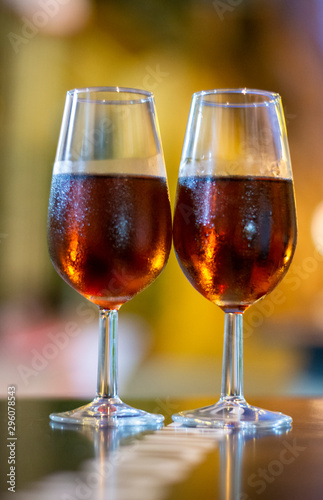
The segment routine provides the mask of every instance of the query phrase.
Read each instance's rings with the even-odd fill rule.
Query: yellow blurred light
[[[68,252],[67,262],[66,269],[68,276],[75,282],[79,281],[80,277],[80,273],[77,269],[76,263],[79,252],[78,250],[79,246],[78,234],[73,234],[71,238],[69,247]]]
[[[38,32],[54,36],[68,36],[80,32],[88,23],[92,13],[92,8],[90,0],[70,0],[62,2],[59,0],[54,0],[41,2],[38,0],[4,0],[8,7],[17,13],[23,19],[23,27],[25,26],[36,36]]]
[[[153,259],[153,268],[157,270],[158,271],[162,268],[163,268],[165,260],[165,254],[164,252],[160,252],[156,254],[156,255]]]
[[[323,201],[319,203],[314,211],[312,218],[311,225],[311,233],[312,239],[316,248],[321,255],[323,255]]]
[[[216,246],[217,235],[215,231],[211,231],[208,237],[208,242],[206,246],[205,254],[205,261],[201,265],[201,271],[203,282],[206,287],[212,287],[213,281],[213,270],[217,245]]]
[[[290,261],[292,254],[292,247],[289,247],[286,252],[284,258],[284,263],[286,263]]]

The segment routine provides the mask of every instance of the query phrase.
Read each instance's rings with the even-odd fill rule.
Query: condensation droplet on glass
[[[276,165],[273,165],[271,170],[273,175],[273,176],[277,177],[280,176],[280,169],[278,164],[274,164]]]

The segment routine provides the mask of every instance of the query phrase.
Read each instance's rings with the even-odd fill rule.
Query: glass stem
[[[97,396],[103,398],[118,398],[118,392],[117,381],[118,375],[117,365],[118,361],[117,337],[118,315],[118,310],[109,310],[100,308],[99,327],[99,343],[98,366],[97,391]]]
[[[243,399],[243,313],[225,313],[224,337],[223,354],[221,400],[230,397],[235,397]]]

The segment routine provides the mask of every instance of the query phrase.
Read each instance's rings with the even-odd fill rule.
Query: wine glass
[[[149,92],[135,89],[115,87],[72,89],[67,94],[59,141],[53,172],[48,215],[48,243],[51,260],[58,274],[75,290],[99,307],[99,321],[100,325],[97,394],[92,402],[75,410],[49,415],[52,421],[63,423],[86,424],[96,426],[152,426],[160,424],[165,418],[161,415],[154,415],[131,407],[122,402],[118,395],[117,380],[117,321],[119,307],[151,284],[165,267],[171,247],[171,213],[164,161],[153,95]]]
[[[278,412],[267,411],[247,404],[243,394],[242,344],[243,340],[243,311],[273,290],[282,279],[290,264],[295,250],[297,230],[291,165],[281,98],[277,93],[247,89],[201,91],[194,94],[190,111],[179,172],[173,227],[173,240],[178,261],[185,275],[193,286],[207,299],[221,308],[225,314],[221,398],[216,404],[202,408],[173,415],[173,420],[189,426],[231,427],[238,428],[277,428],[290,425],[292,419]]]

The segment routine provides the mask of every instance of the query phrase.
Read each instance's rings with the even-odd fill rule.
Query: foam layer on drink
[[[179,177],[202,176],[219,176],[223,177],[228,176],[239,176],[268,177],[288,179],[292,178],[290,163],[286,160],[277,161],[263,160],[260,155],[258,158],[250,158],[243,161],[238,159],[224,160],[220,158],[203,159],[194,159],[188,158],[181,162],[179,173]]]
[[[112,175],[131,175],[152,176],[165,177],[166,174],[163,156],[160,154],[146,158],[128,158],[103,160],[81,161],[71,161],[67,160],[63,161],[55,161],[53,169],[53,175],[60,174]]]

